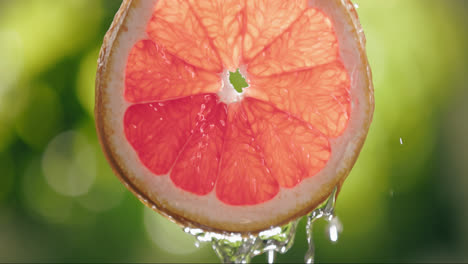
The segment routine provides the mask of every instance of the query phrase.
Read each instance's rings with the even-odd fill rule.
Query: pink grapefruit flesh
[[[101,54],[106,66],[99,69],[97,78],[96,121],[103,147],[116,172],[143,200],[182,223],[211,229],[246,232],[279,224],[312,210],[330,193],[334,186],[340,185],[352,167],[362,145],[372,116],[372,86],[364,50],[364,44],[355,12],[348,0],[283,1],[277,0],[183,0],[136,1],[126,0],[108,35],[114,34],[111,44],[104,44]],[[240,68],[249,86],[241,93],[235,92],[226,75]],[[349,54],[345,51],[354,45],[357,49]],[[214,212],[227,214],[218,219]],[[227,91],[230,97],[220,96]]]

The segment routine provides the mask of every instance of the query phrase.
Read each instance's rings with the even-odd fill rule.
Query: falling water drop
[[[275,254],[276,254],[274,250],[269,250],[267,256],[267,258],[268,264],[273,264],[275,260]]]
[[[327,228],[329,236],[331,242],[335,243],[338,241],[339,235],[342,231],[343,228],[341,223],[337,216],[333,216],[329,219],[331,220],[327,220],[329,223]]]
[[[332,225],[329,228],[329,235],[330,239],[332,242],[336,242],[338,239],[338,232],[336,226]]]

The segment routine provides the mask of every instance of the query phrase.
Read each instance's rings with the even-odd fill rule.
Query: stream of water
[[[238,233],[230,233],[224,234],[212,232],[207,232],[201,229],[185,228],[184,231],[192,235],[197,239],[197,243],[202,243],[206,242],[210,243],[213,249],[223,263],[250,263],[252,257],[266,253],[267,263],[275,263],[276,253],[285,254],[293,245],[295,236],[300,218],[280,227],[276,227],[263,231],[256,235],[251,235],[243,236]],[[332,242],[337,242],[339,234],[342,230],[342,225],[338,219],[334,214],[334,210],[337,192],[336,187],[329,198],[316,209],[306,216],[307,220],[306,229],[308,248],[304,258],[304,263],[314,263],[315,255],[315,248],[313,238],[313,226],[314,222],[321,218],[325,219],[328,223],[327,229],[329,237]]]

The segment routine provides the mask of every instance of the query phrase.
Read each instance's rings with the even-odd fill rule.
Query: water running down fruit
[[[96,125],[104,152],[119,178],[146,204],[180,224],[188,227],[220,232],[256,233],[274,226],[279,226],[310,212],[329,197],[335,188],[339,189],[354,164],[368,131],[373,111],[373,91],[370,72],[365,52],[365,39],[352,3],[348,0],[150,0],[125,0],[105,38],[100,57],[96,83]]]

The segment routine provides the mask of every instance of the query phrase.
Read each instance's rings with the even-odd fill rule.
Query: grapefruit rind
[[[332,155],[325,168],[313,177],[306,179],[293,189],[282,189],[274,198],[267,202],[253,206],[234,207],[222,203],[214,197],[214,192],[204,196],[190,194],[174,186],[169,177],[155,177],[146,167],[142,166],[137,156],[125,138],[122,127],[123,115],[130,104],[124,100],[124,71],[128,54],[135,43],[146,37],[145,32],[146,24],[151,17],[155,1],[131,0],[124,0],[104,40],[100,55],[96,80],[96,100],[95,113],[97,130],[103,150],[114,171],[125,185],[144,203],[179,224],[184,226],[201,228],[210,231],[225,232],[256,233],[274,226],[280,226],[311,211],[323,202],[332,192],[335,187],[340,187],[354,164],[365,140],[372,118],[374,104],[371,74],[365,51],[365,39],[353,5],[350,0],[310,0],[308,5],[318,8],[328,15],[334,25],[340,48],[340,56],[351,78],[351,118],[346,129],[340,137],[330,140]]]

